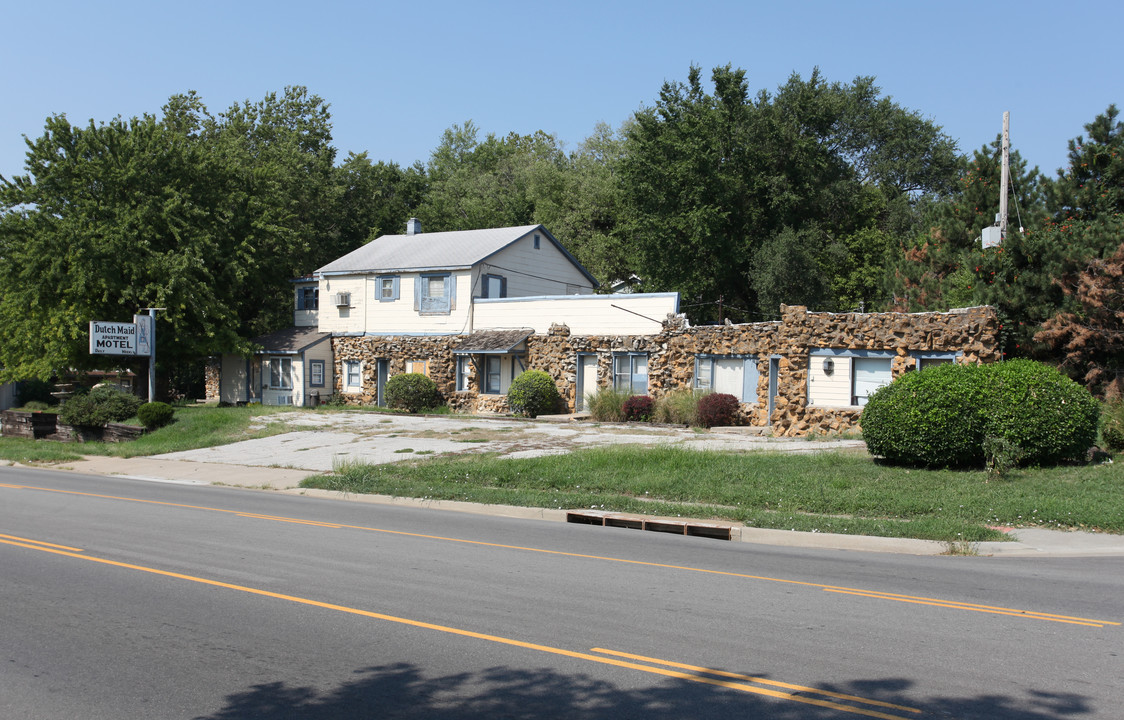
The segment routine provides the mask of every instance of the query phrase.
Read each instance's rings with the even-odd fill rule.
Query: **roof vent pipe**
[[[422,233],[420,221],[416,218],[410,218],[407,223],[406,234],[410,236]]]

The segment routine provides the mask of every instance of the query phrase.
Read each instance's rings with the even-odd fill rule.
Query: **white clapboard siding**
[[[499,275],[506,279],[507,297],[541,296],[549,295],[586,294],[592,293],[594,289],[590,280],[544,235],[540,233],[539,249],[534,249],[534,233],[531,233],[481,262],[477,273]],[[474,286],[474,296],[481,297],[482,284],[478,281]]]
[[[480,330],[522,327],[533,328],[536,334],[545,334],[553,324],[566,324],[573,335],[629,335],[652,334],[659,332],[668,314],[677,312],[678,296],[675,292],[653,294],[589,295],[474,300],[473,330]]]
[[[844,356],[836,356],[831,358],[834,364],[834,371],[830,376],[825,373],[823,368],[825,356],[814,355],[809,357],[809,389],[808,393],[809,405],[824,407],[846,407],[851,405],[851,368],[852,358]]]

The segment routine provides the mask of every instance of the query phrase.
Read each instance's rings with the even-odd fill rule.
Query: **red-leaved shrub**
[[[698,416],[700,424],[705,427],[724,426],[732,425],[737,416],[739,401],[732,395],[724,393],[712,393],[701,398],[698,404]]]
[[[627,399],[623,406],[623,413],[626,421],[637,421],[646,422],[651,420],[653,416],[654,402],[650,396],[645,395],[643,396],[632,396]]]

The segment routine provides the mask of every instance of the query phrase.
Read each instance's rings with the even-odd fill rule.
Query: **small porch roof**
[[[262,346],[260,350],[255,351],[256,355],[269,354],[297,354],[316,344],[331,337],[331,333],[324,333],[316,331],[314,327],[289,327],[252,339],[253,344]]]
[[[518,346],[535,332],[531,327],[511,330],[495,330],[474,332],[468,336],[453,350],[454,354],[512,354]]]

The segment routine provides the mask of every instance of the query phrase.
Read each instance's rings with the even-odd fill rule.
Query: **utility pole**
[[[979,240],[985,249],[1002,245],[1007,233],[1008,221],[1008,191],[1010,170],[1009,169],[1009,111],[1005,111],[1003,115],[1002,152],[1002,163],[1000,183],[1000,206],[995,218],[995,223],[983,229]]]

